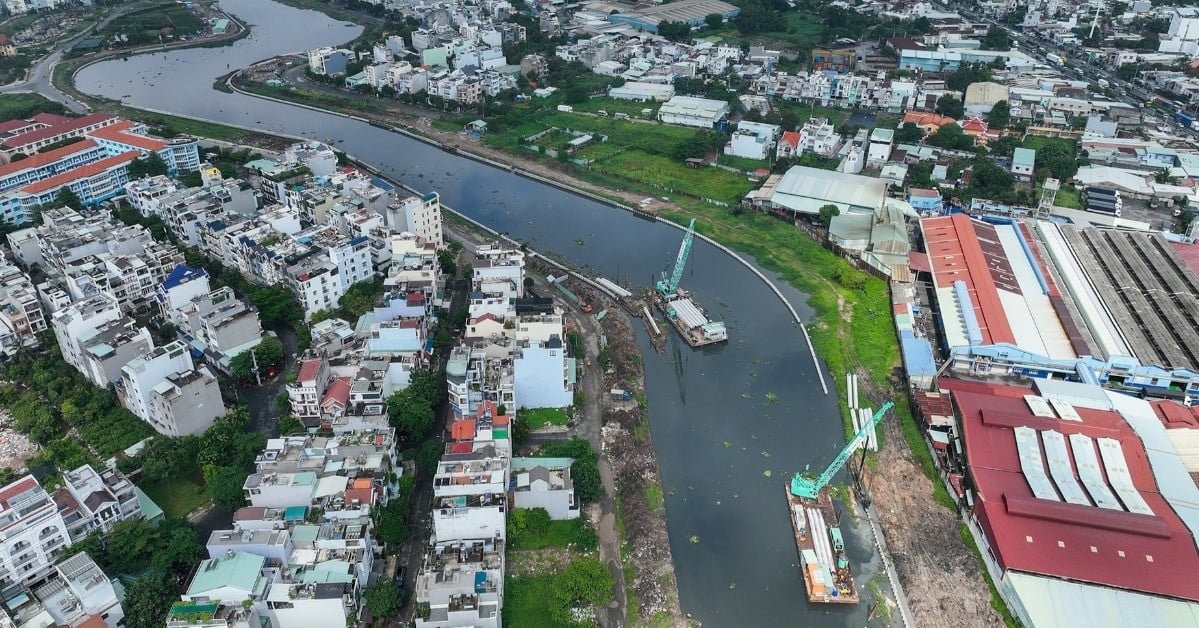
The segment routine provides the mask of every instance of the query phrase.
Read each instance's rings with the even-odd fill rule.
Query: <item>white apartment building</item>
[[[473,290],[487,295],[505,298],[520,298],[524,296],[524,253],[514,249],[505,249],[496,245],[483,245],[476,249],[475,258],[472,262],[473,269],[472,284]]]
[[[491,539],[470,538],[434,544],[427,548],[422,572],[417,576],[415,592],[418,604],[428,604],[428,614],[418,616],[414,621],[416,628],[452,628],[468,626],[476,628],[500,628],[502,621],[504,553],[504,542]]]
[[[0,586],[7,588],[14,585],[27,586],[39,581],[53,572],[55,557],[71,544],[66,524],[59,513],[57,505],[32,475],[27,475],[0,489]]]
[[[196,370],[187,347],[181,341],[173,341],[131,361],[122,368],[122,376],[117,385],[117,391],[123,405],[162,434],[176,436],[200,433],[209,427],[215,419],[226,414],[221,400],[218,383],[206,366]]]
[[[506,499],[509,474],[509,460],[505,453],[499,450],[491,443],[475,443],[475,451],[457,454],[451,444],[439,463],[434,479],[433,538],[436,544],[462,539],[480,539],[503,540],[506,536]]]
[[[871,165],[881,165],[886,163],[890,158],[892,150],[892,144],[894,136],[894,130],[877,127],[871,131],[869,139],[869,144],[867,156],[867,163]]]
[[[436,248],[441,248],[444,244],[441,209],[439,196],[435,191],[420,197],[407,197],[388,205],[384,213],[385,223],[393,233],[401,233],[405,232],[413,234],[423,241],[435,243]]]
[[[515,352],[513,361],[514,381],[514,391],[516,408],[562,408],[572,405],[575,380],[575,359],[566,357],[566,351],[560,338],[553,337],[546,343],[530,343]]]
[[[1199,7],[1174,7],[1170,12],[1170,28],[1161,38],[1158,52],[1180,53],[1192,56],[1199,54]]]
[[[101,293],[89,299],[74,303],[54,313],[51,323],[64,360],[73,367],[86,375],[88,371],[82,356],[86,341],[96,335],[99,328],[103,325],[121,317],[120,309],[115,299],[109,295]]]

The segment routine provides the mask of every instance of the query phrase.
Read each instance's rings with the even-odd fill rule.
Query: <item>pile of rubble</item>
[[[11,469],[15,471],[20,471],[26,469],[26,461],[38,452],[39,447],[26,436],[7,427],[0,427],[0,467]],[[12,419],[4,411],[0,409],[0,424],[7,425]]]
[[[649,504],[647,487],[657,487],[657,495],[661,495],[659,468],[649,432],[646,409],[637,401],[608,400],[605,405],[603,434],[605,455],[611,464],[619,490],[621,519],[624,525],[624,543],[628,545],[626,560],[634,566],[634,580],[631,585],[639,606],[639,615],[643,621],[653,618],[656,623],[670,617],[669,625],[683,625],[687,623],[680,609],[672,557],[666,528],[665,509],[662,503]],[[619,312],[604,318],[602,322],[612,356],[612,363],[603,381],[607,389],[620,388],[628,391],[643,400],[644,376],[639,351],[634,341],[636,336],[628,317]]]

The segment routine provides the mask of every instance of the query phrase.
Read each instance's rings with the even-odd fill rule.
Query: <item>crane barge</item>
[[[794,476],[788,486],[787,495],[790,517],[800,557],[800,563],[809,602],[823,603],[857,604],[860,600],[859,593],[853,579],[853,573],[846,554],[843,536],[837,524],[836,514],[826,488],[828,484],[846,463],[858,447],[864,446],[869,436],[885,414],[894,404],[887,401],[859,430],[839,454],[817,478],[813,479],[801,473]]]
[[[656,302],[659,308],[684,339],[694,348],[726,341],[728,340],[727,328],[723,322],[710,320],[701,307],[692,300],[689,292],[682,290],[679,285],[692,248],[696,220],[692,219],[685,234],[672,270],[670,274],[663,272],[661,279],[656,282]]]

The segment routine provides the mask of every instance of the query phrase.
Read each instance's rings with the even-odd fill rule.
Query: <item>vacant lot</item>
[[[150,499],[163,509],[166,518],[177,518],[185,516],[211,501],[211,495],[208,487],[203,487],[186,477],[171,479],[141,487]]]
[[[550,425],[563,426],[569,424],[569,418],[563,410],[556,408],[536,408],[520,410],[518,420],[524,421],[528,425],[530,429],[536,429]]]
[[[602,172],[674,191],[730,203],[738,203],[754,186],[745,176],[712,167],[691,168],[669,158],[632,150],[598,161],[591,167]]]

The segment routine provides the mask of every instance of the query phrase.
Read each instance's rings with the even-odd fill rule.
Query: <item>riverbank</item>
[[[585,355],[582,375],[576,387],[582,399],[578,422],[569,433],[590,441],[601,454],[601,476],[606,494],[595,512],[590,513],[600,540],[600,554],[618,585],[611,614],[602,618],[600,626],[682,626],[688,623],[681,609],[666,523],[666,513],[657,457],[649,431],[643,360],[637,345],[633,321],[615,300],[588,283],[595,312],[608,312],[601,320],[568,304],[565,314],[569,328],[581,333]],[[539,290],[553,291],[540,278],[570,272],[577,291],[588,278],[545,256],[530,250],[527,269]],[[461,241],[483,242],[463,235],[466,230],[494,239],[503,236],[461,215],[447,216],[447,231]],[[614,389],[628,390],[630,399],[617,399],[609,393]]]
[[[427,116],[417,117],[401,106],[366,112],[360,109],[332,110],[386,128],[391,128],[450,151],[630,210],[646,211],[680,226],[699,217],[698,231],[716,242],[752,256],[758,264],[807,294],[815,316],[805,327],[831,374],[858,370],[871,384],[871,404],[893,397],[899,421],[884,430],[888,443],[869,470],[874,482],[894,488],[875,496],[888,546],[893,548],[900,589],[910,592],[911,607],[918,625],[939,625],[947,617],[954,617],[958,625],[988,626],[1000,623],[990,604],[981,570],[960,536],[949,533],[957,527],[956,509],[936,478],[930,455],[911,415],[901,383],[892,376],[898,361],[898,345],[890,314],[890,298],[887,283],[855,269],[796,226],[759,213],[739,213],[691,198],[654,196],[646,206],[640,201],[655,192],[605,175],[596,177],[582,168],[489,147],[469,135],[438,129]],[[936,531],[933,543],[925,533],[909,529],[909,523],[919,530]],[[596,185],[597,179],[625,189],[615,190]],[[841,402],[842,417],[848,433],[849,419]],[[312,107],[304,103],[269,97],[275,100]],[[916,468],[925,477],[912,481]],[[845,390],[837,390],[843,401]]]

